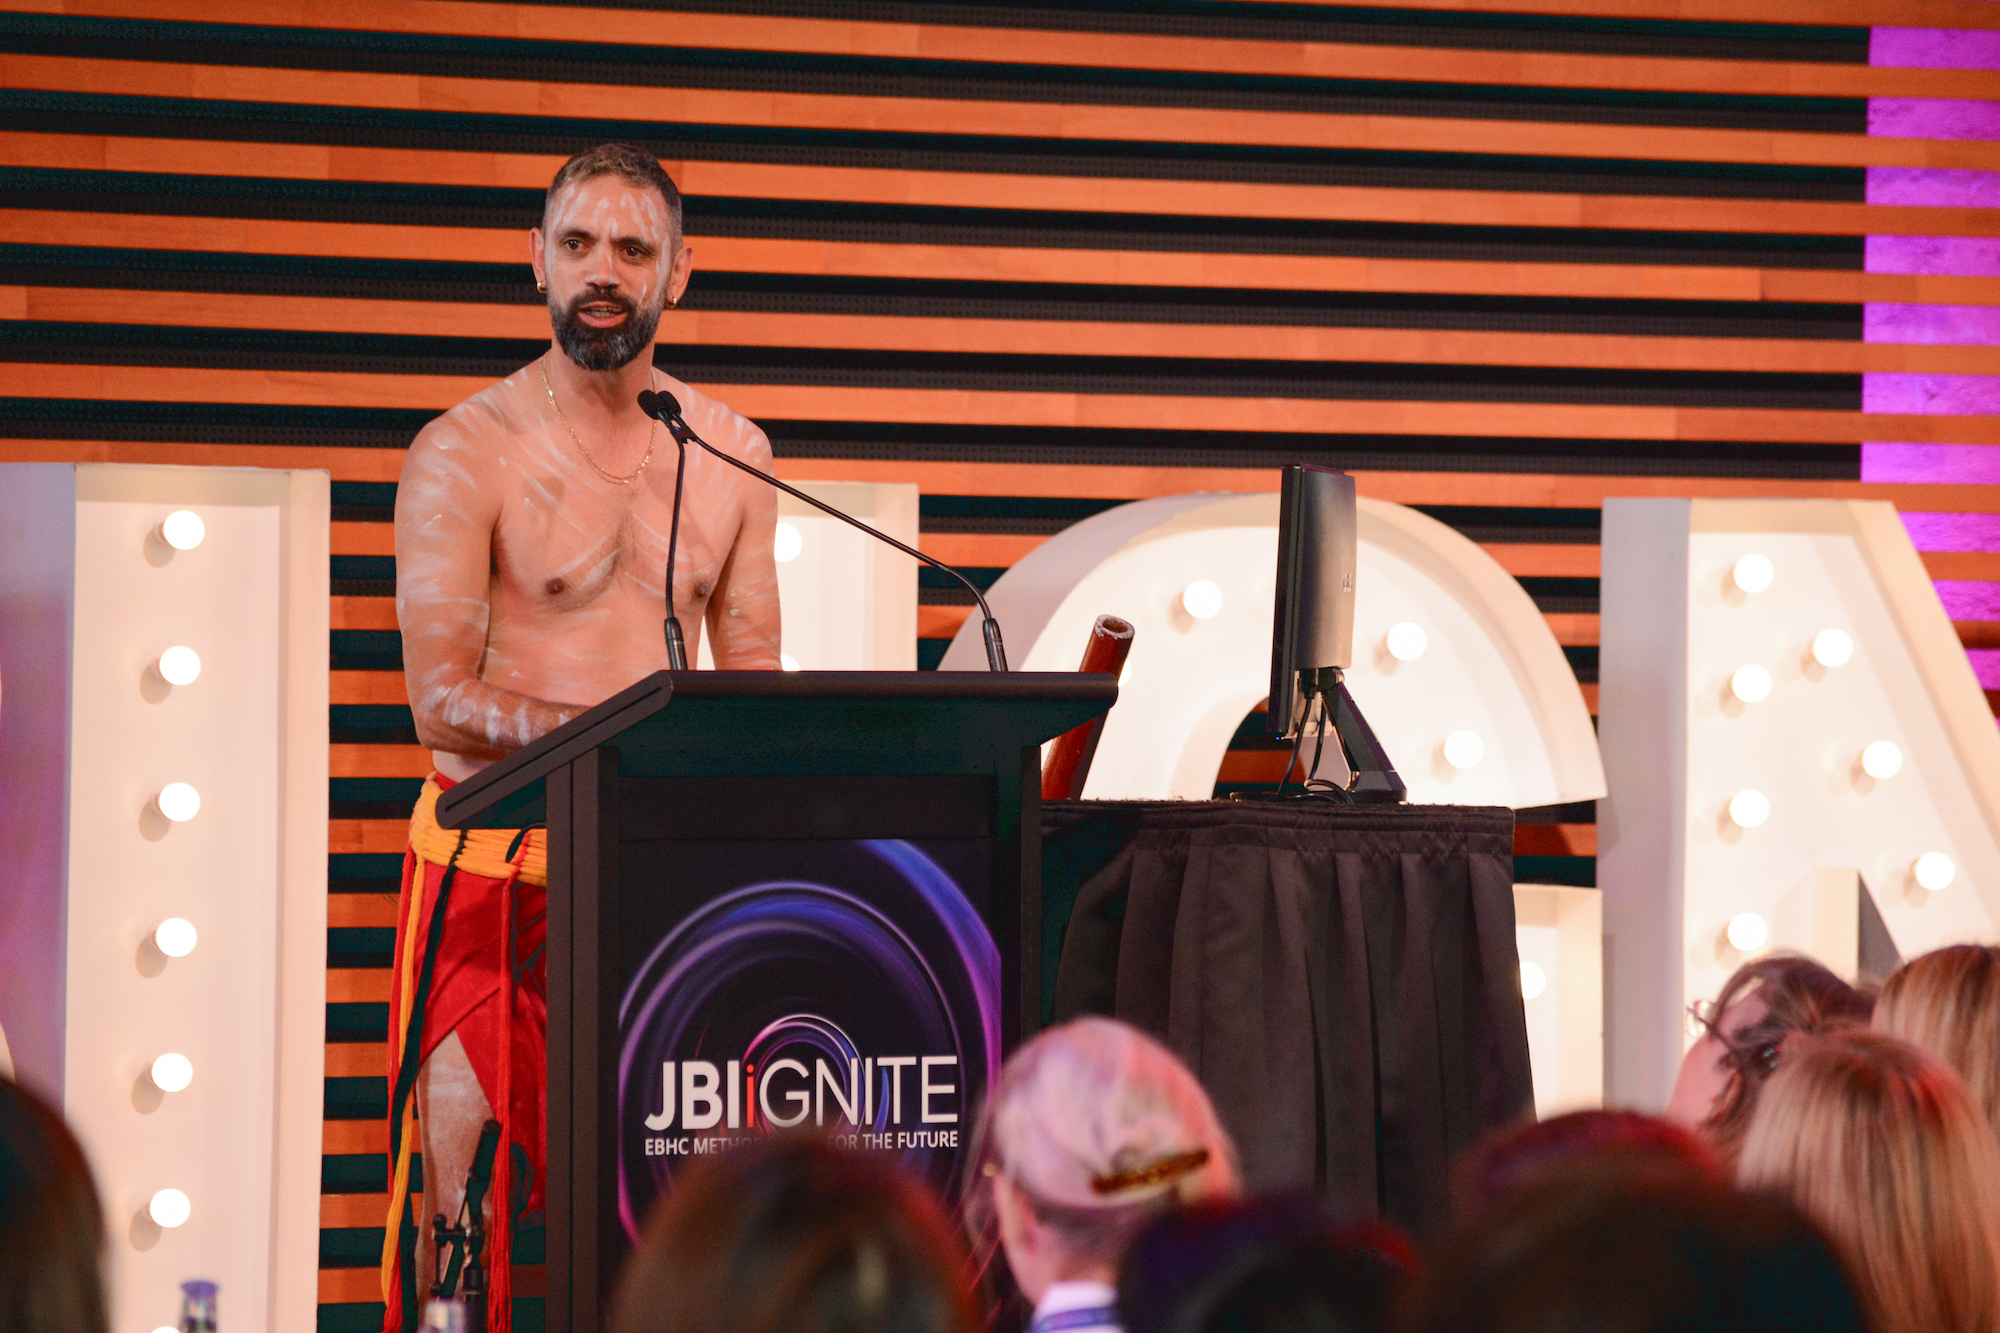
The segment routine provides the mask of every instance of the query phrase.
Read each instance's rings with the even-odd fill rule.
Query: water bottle
[[[422,1327],[425,1333],[468,1333],[467,1313],[462,1302],[454,1299],[433,1298],[426,1304]]]
[[[217,1333],[217,1303],[218,1283],[206,1280],[190,1280],[182,1284],[183,1300],[179,1328],[181,1333]]]

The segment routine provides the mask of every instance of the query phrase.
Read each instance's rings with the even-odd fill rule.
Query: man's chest
[[[645,487],[608,495],[573,485],[561,487],[545,479],[530,479],[503,503],[492,544],[494,576],[512,593],[532,600],[590,601],[629,581],[656,588],[663,578],[674,517],[671,472],[661,488]],[[680,517],[677,578],[712,571],[727,556],[726,527],[712,505],[702,505],[692,494]]]

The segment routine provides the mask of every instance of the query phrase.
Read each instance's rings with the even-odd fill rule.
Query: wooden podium
[[[594,1333],[643,1209],[685,1161],[767,1126],[812,1122],[903,1157],[948,1192],[962,1187],[971,1112],[1003,1053],[1038,1028],[1041,1014],[1040,744],[1109,709],[1118,692],[1113,676],[1063,673],[658,672],[443,795],[436,809],[442,827],[548,827],[547,1318],[556,1333]]]

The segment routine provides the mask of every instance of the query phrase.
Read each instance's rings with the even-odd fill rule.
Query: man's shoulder
[[[531,390],[540,391],[534,380],[536,363],[531,363],[504,379],[495,382],[433,419],[417,434],[412,448],[421,450],[462,448],[474,450],[518,435],[531,427],[535,402]]]
[[[661,370],[660,382],[681,403],[683,416],[694,430],[716,447],[741,456],[754,448],[768,452],[769,445],[763,431],[752,421],[723,403]]]

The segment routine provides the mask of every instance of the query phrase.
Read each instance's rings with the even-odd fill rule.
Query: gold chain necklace
[[[587,462],[602,479],[617,485],[627,485],[637,480],[648,466],[656,448],[658,420],[653,418],[649,433],[648,448],[637,469],[628,475],[621,477],[608,472],[598,464],[564,415],[555,395],[546,370],[546,354],[538,363],[548,399],[559,420],[563,424]]]

